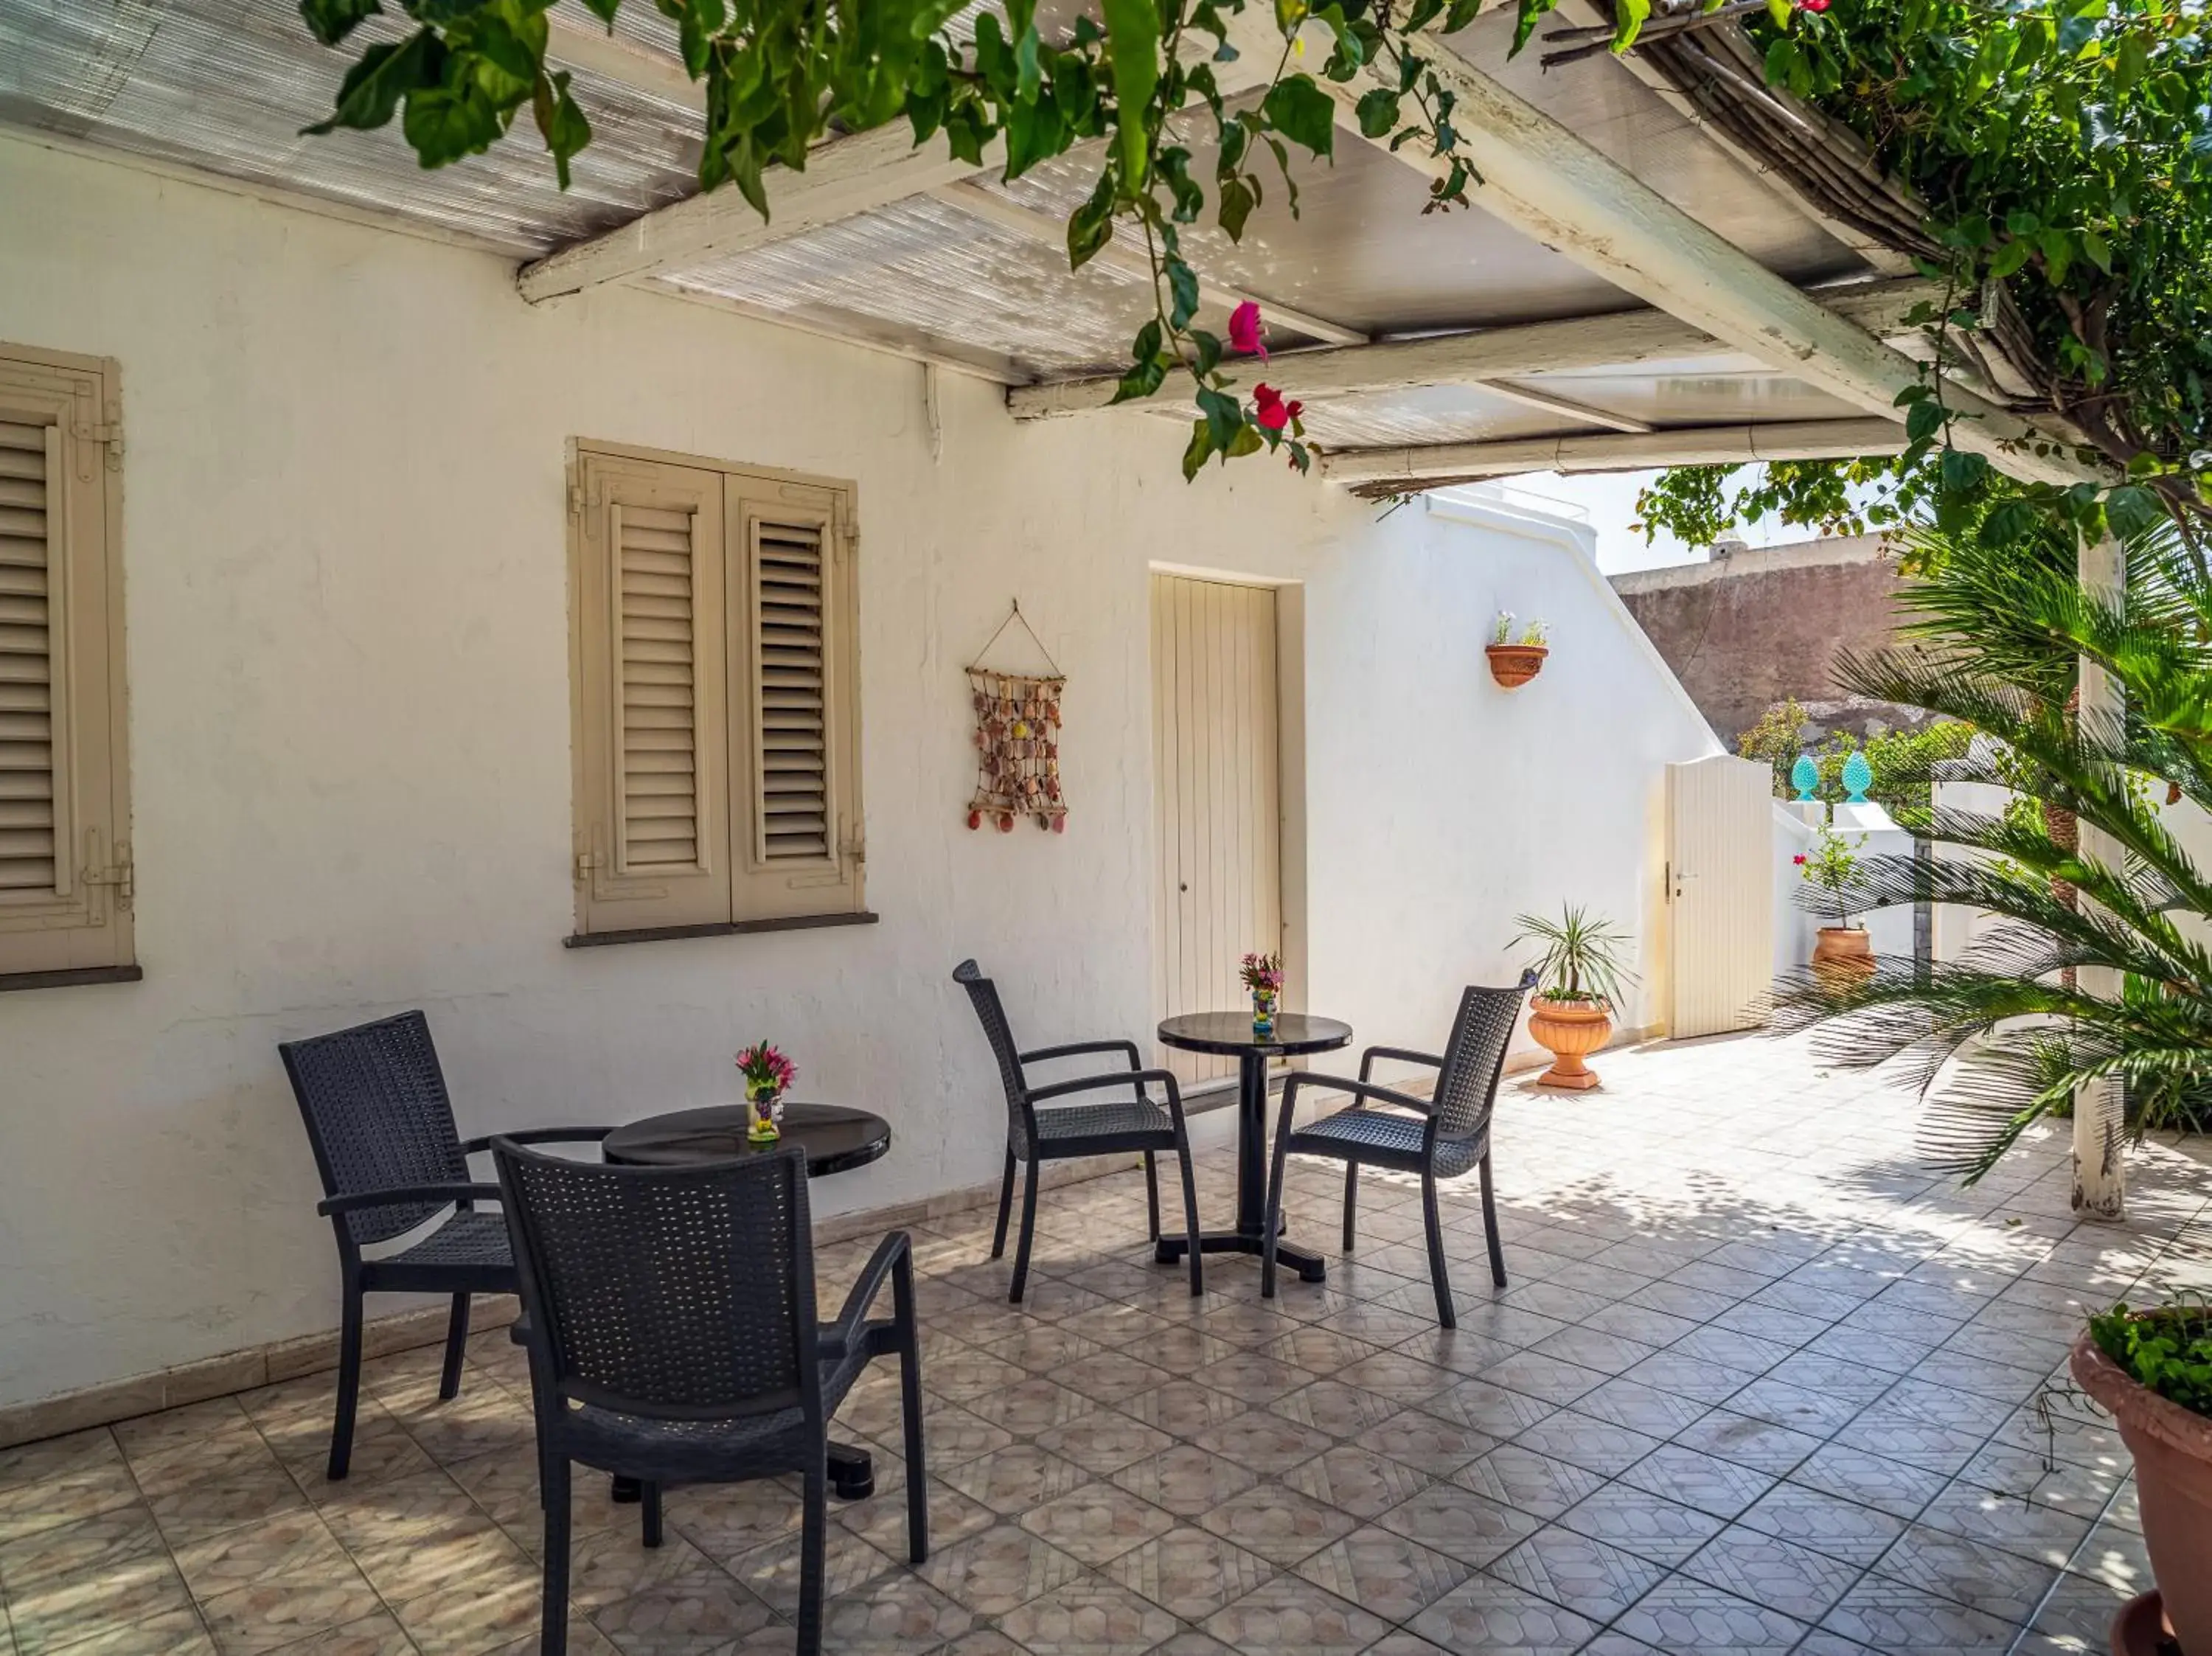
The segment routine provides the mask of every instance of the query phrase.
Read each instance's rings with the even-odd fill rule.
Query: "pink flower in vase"
[[[736,1064],[750,1091],[772,1091],[779,1094],[788,1089],[795,1081],[797,1070],[792,1060],[775,1047],[762,1040],[738,1053]]]

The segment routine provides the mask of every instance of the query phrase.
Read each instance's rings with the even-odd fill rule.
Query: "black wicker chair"
[[[520,1279],[537,1422],[544,1534],[542,1656],[562,1656],[567,1646],[571,1461],[645,1483],[650,1501],[665,1485],[740,1482],[797,1472],[804,1481],[798,1652],[812,1656],[821,1649],[830,1420],[872,1357],[896,1353],[901,1361],[909,1556],[915,1565],[927,1561],[927,1474],[911,1249],[905,1233],[889,1234],[878,1247],[833,1324],[817,1325],[805,1152],[797,1148],[687,1168],[616,1167],[544,1156],[496,1139],[493,1151]],[[891,1320],[867,1319],[887,1278],[894,1293]]]
[[[1293,1072],[1286,1082],[1275,1142],[1262,1254],[1262,1296],[1273,1298],[1286,1157],[1294,1152],[1338,1158],[1346,1162],[1342,1242],[1346,1253],[1354,1249],[1358,1174],[1363,1164],[1421,1176],[1428,1257],[1439,1321],[1445,1329],[1455,1327],[1437,1204],[1437,1180],[1479,1168],[1486,1236],[1494,1284],[1502,1288],[1508,1282],[1495,1214],[1490,1137],[1492,1113],[1504,1059],[1524,998],[1537,980],[1531,971],[1514,988],[1467,987],[1443,1057],[1376,1046],[1363,1052],[1358,1081],[1307,1071]],[[1425,1065],[1439,1072],[1431,1096],[1425,1100],[1371,1083],[1371,1067],[1377,1059]],[[1306,1087],[1355,1094],[1353,1106],[1294,1130],[1293,1116],[1298,1095]],[[1364,1107],[1370,1099],[1413,1113],[1410,1116]]]
[[[519,1289],[502,1216],[476,1210],[475,1202],[498,1199],[497,1186],[471,1180],[466,1157],[489,1148],[489,1138],[461,1142],[426,1017],[414,1011],[278,1047],[302,1115],[325,1194],[317,1210],[332,1220],[340,1258],[343,1306],[337,1397],[327,1474],[334,1481],[347,1476],[358,1401],[364,1295],[368,1292],[424,1292],[452,1295],[451,1313],[439,1396],[448,1400],[458,1395],[468,1331],[471,1294],[515,1294]],[[453,1210],[434,1232],[397,1253],[369,1260],[361,1250],[396,1239],[449,1207]],[[595,1142],[611,1128],[563,1126],[505,1135],[520,1142]]]
[[[1201,1253],[1193,1167],[1178,1085],[1170,1071],[1141,1068],[1138,1047],[1127,1039],[1083,1042],[1018,1052],[994,983],[970,958],[956,968],[952,977],[968,991],[1000,1072],[1008,1108],[1008,1140],[992,1257],[1003,1256],[1018,1162],[1029,1162],[1021,1227],[1009,1297],[1015,1303],[1023,1299],[1031,1250],[1042,1166],[1045,1161],[1142,1151],[1146,1178],[1151,1240],[1158,1241],[1161,1230],[1155,1153],[1172,1150],[1180,1165],[1188,1244],[1190,1292],[1202,1293]],[[1026,1077],[1027,1065],[1108,1052],[1121,1053],[1128,1063],[1126,1070],[1032,1087]],[[1054,1099],[1109,1089],[1134,1090],[1129,1099],[1042,1110],[1036,1107]],[[1154,1083],[1165,1093],[1164,1109],[1146,1090]]]

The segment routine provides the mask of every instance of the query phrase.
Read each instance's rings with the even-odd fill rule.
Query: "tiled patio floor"
[[[2100,1651],[2112,1605],[2148,1583],[2119,1446],[2077,1402],[2057,1404],[2052,1474],[2035,1404],[2088,1304],[2205,1280],[2204,1170],[2171,1149],[2137,1157],[2132,1221],[2122,1230],[2073,1225],[2059,1143],[2046,1139],[1971,1193],[1932,1181],[1911,1156],[1911,1102],[1857,1077],[1822,1073],[1796,1045],[1742,1038],[1607,1056],[1606,1091],[1559,1097],[1509,1083],[1498,1138],[1511,1289],[1490,1291],[1472,1180],[1449,1197],[1460,1330],[1434,1326],[1413,1190],[1368,1175],[1356,1264],[1335,1258],[1340,1179],[1317,1165],[1295,1171],[1294,1234],[1333,1255],[1325,1289],[1290,1282],[1273,1308],[1256,1298],[1256,1261],[1214,1259],[1202,1302],[1146,1257],[1140,1180],[1126,1174],[1046,1195],[1030,1302],[1007,1307],[982,1212],[916,1232],[924,1288],[934,1555],[920,1572],[904,1565],[894,1367],[855,1392],[840,1421],[878,1445],[878,1495],[833,1511],[828,1649],[948,1656],[1490,1652],[1911,1653]],[[322,1481],[330,1379],[301,1381],[0,1454],[0,1580],[17,1653],[519,1653],[535,1650],[538,1518],[520,1355],[497,1332],[479,1336],[461,1399],[436,1404],[434,1350],[373,1364],[351,1480]],[[650,1552],[598,1479],[580,1479],[573,1649],[605,1654],[789,1648],[799,1503],[775,1484],[672,1494],[667,1544]],[[824,1257],[826,1307],[867,1249],[852,1243]],[[1229,1206],[1228,1156],[1204,1164],[1207,1214]]]

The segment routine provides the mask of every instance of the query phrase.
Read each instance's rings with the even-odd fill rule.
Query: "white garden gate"
[[[1667,766],[1666,856],[1670,1038],[1680,1039],[1753,1027],[1762,1021],[1757,1005],[1771,981],[1773,951],[1772,773],[1767,765],[1723,754]]]

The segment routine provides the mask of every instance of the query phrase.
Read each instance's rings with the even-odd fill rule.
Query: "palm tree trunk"
[[[2116,1222],[2125,1217],[2125,1187],[2123,1156],[2124,1097],[2116,1078],[2104,1077],[2077,1089],[2074,1102],[2072,1209],[2079,1217]],[[2124,709],[2123,687],[2096,662],[2085,656],[2080,659],[2076,687],[2069,705],[2078,722],[2083,715],[2118,717]],[[2109,534],[2096,543],[2082,542],[2078,553],[2077,574],[2083,587],[2117,597],[2124,591],[2125,559],[2118,541]],[[2077,846],[2112,868],[2124,865],[2123,849],[2100,831],[2083,836],[2078,822],[2072,824]],[[2117,973],[2107,967],[2084,968],[2080,974],[2084,992],[2115,999],[2123,988]]]

